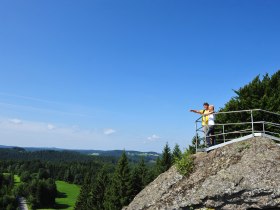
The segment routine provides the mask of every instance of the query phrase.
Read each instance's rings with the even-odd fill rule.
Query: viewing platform
[[[206,145],[206,136],[201,125],[202,121],[202,116],[195,121],[196,137],[196,152],[207,152],[224,146],[230,144],[237,142],[245,141],[254,137],[264,137],[280,142],[280,114],[260,109],[254,109],[250,110],[245,110],[235,111],[221,112],[213,113],[215,116],[215,134],[208,137],[212,139],[215,138],[216,144],[208,147]]]

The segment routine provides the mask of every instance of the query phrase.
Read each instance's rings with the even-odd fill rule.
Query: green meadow
[[[74,184],[70,184],[66,182],[62,181],[56,181],[57,191],[58,191],[58,195],[56,199],[56,209],[73,210],[75,206],[76,201],[80,192],[80,186]],[[42,210],[44,209],[39,209]],[[50,210],[52,209],[47,209]]]
[[[21,181],[19,176],[18,175],[14,175],[14,180],[15,186],[19,185],[19,184]]]

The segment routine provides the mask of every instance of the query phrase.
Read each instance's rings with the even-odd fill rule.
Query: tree
[[[166,171],[171,167],[172,163],[172,157],[171,150],[168,144],[167,142],[163,150],[161,159],[160,160],[159,165],[160,163],[159,168],[159,172],[162,173]]]
[[[130,197],[129,194],[129,189],[130,171],[128,163],[128,160],[125,152],[124,150],[119,160],[113,176],[113,178],[111,186],[108,192],[108,196],[105,202],[106,209],[107,208],[111,210],[118,210],[122,208],[124,206],[129,204]]]
[[[105,166],[98,172],[97,176],[96,181],[95,181],[91,195],[92,195],[90,203],[91,203],[92,209],[100,210],[104,210],[105,208],[105,200],[106,192],[109,182],[108,172]]]
[[[146,186],[149,176],[148,178],[148,173],[147,168],[145,162],[143,158],[141,158],[141,159],[137,165],[132,171],[131,173],[129,189],[130,197],[130,201],[134,200],[132,199]]]
[[[28,171],[24,171],[21,175],[20,178],[22,182],[29,182],[27,181],[31,180],[31,176],[29,172]]]
[[[145,163],[144,158],[141,158],[141,159],[138,164],[137,167],[140,178],[141,188],[141,190],[147,185],[148,181],[148,171]]]
[[[75,210],[79,210],[83,209],[84,210],[88,210],[92,209],[89,204],[90,203],[88,199],[88,198],[90,194],[90,186],[91,180],[88,174],[87,174],[85,178],[84,183],[82,186],[81,190],[75,205]]]
[[[134,167],[132,171],[130,176],[129,189],[128,188],[129,192],[129,202],[131,202],[136,195],[142,190],[142,186],[141,177],[139,173],[140,172],[138,167]]]
[[[270,76],[268,74],[264,75],[262,79],[260,79],[260,76],[255,77],[251,82],[235,91],[236,96],[230,99],[220,111],[233,111],[240,110],[257,109],[261,109],[280,113],[280,93],[280,70],[274,74]],[[216,122],[218,123],[247,122],[251,121],[251,112],[243,112],[241,113],[229,114],[225,115],[221,114],[216,116]],[[254,121],[265,121],[276,122],[280,120],[280,118],[277,116],[262,112],[253,112]],[[245,125],[227,126],[226,131],[227,132],[249,129],[251,128],[250,124]],[[262,124],[255,124],[254,126],[255,130],[262,130]],[[278,128],[271,128],[268,126],[270,132],[280,132],[275,130]],[[226,135],[227,138],[234,138],[237,134]],[[221,128],[217,128],[217,133],[222,132]]]
[[[172,155],[172,163],[176,163],[175,162],[176,159],[180,159],[182,157],[182,153],[178,144],[176,144],[173,150]]]

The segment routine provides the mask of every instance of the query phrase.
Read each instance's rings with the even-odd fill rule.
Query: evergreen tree
[[[106,197],[105,205],[106,209],[114,210],[118,210],[122,208],[124,206],[129,204],[130,196],[129,197],[130,171],[128,161],[125,151],[124,151],[121,156],[119,160],[113,176],[113,178],[111,186]]]
[[[176,159],[180,159],[182,157],[182,153],[178,144],[176,144],[173,150],[172,155],[172,163],[176,163],[175,162]]]
[[[137,166],[138,172],[140,177],[141,189],[141,190],[147,185],[148,181],[148,171],[145,163],[144,158],[141,158],[141,159]]]
[[[234,111],[238,110],[261,109],[280,113],[280,74],[280,70],[271,76],[265,74],[261,80],[259,75],[255,78],[248,84],[234,91],[236,96],[230,99],[220,111]],[[251,112],[241,112],[243,113],[228,114],[226,115],[220,114],[216,116],[216,122],[219,123],[246,122],[251,122]],[[254,121],[264,121],[275,122],[280,121],[280,117],[259,111],[255,111],[253,114]],[[249,125],[244,125],[226,126],[226,132],[231,132],[241,130],[250,129],[252,125],[248,124]],[[262,130],[262,124],[255,124],[254,127],[255,130]],[[268,126],[270,132],[279,132],[279,129],[275,128],[271,128]],[[229,139],[237,137],[235,133],[225,136]],[[216,132],[221,134],[222,130],[221,127],[217,127]]]
[[[162,173],[163,169],[162,170],[161,159],[159,156],[156,160],[156,166],[154,170],[153,169],[154,174],[154,178],[155,178]]]
[[[90,203],[88,199],[90,195],[90,185],[91,181],[89,175],[87,174],[85,178],[84,184],[83,184],[79,195],[75,205],[75,210],[82,210],[80,209],[87,210],[92,210],[92,206],[91,208],[89,204]]]
[[[105,203],[106,190],[108,186],[109,182],[109,178],[107,174],[108,173],[105,167],[104,167],[98,172],[96,180],[94,184],[93,190],[91,194],[92,196],[90,203],[92,209],[97,210],[104,210],[105,208],[104,202]]]
[[[130,203],[133,199],[142,189],[141,176],[140,178],[139,168],[137,167],[135,167],[132,171],[131,173],[129,185],[129,201]]]
[[[172,163],[172,157],[171,150],[168,144],[167,142],[163,150],[162,155],[160,162],[160,169],[161,173],[165,172],[166,171],[171,167]]]
[[[129,191],[130,195],[130,201],[132,201],[135,196],[146,186],[148,178],[148,173],[147,168],[145,162],[143,158],[141,158],[141,159],[137,165],[132,171],[130,179]]]

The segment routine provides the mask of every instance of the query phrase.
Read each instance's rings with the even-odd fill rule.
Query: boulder
[[[171,210],[180,209],[184,210],[199,209],[245,210],[262,209],[280,209],[280,146],[270,139],[261,137],[256,137],[249,140],[228,145],[214,150],[208,153],[198,153],[194,155],[194,170],[187,176],[183,176],[177,172],[175,165],[167,171],[160,175],[151,183],[137,195],[134,199],[124,210]]]

